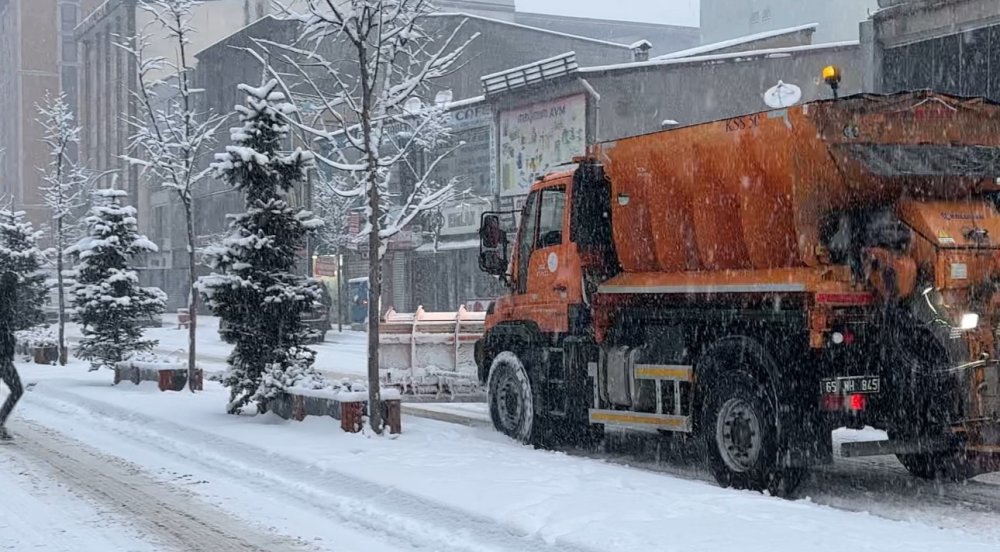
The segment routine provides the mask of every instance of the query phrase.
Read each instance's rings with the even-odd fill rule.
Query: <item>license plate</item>
[[[855,376],[849,377],[828,378],[821,380],[821,392],[825,394],[870,394],[879,393],[881,388],[881,381],[879,376]]]

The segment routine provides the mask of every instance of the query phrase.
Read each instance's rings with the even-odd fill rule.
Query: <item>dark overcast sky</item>
[[[518,11],[610,19],[642,21],[669,24],[696,26],[699,21],[699,0],[515,0]]]

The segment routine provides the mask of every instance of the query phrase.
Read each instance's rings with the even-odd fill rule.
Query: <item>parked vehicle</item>
[[[1000,376],[995,338],[1000,300],[1000,217],[994,200],[1000,189],[1000,104],[922,91],[883,96],[862,94],[596,144],[573,170],[552,173],[534,184],[526,201],[510,259],[501,213],[487,213],[482,218],[480,267],[506,281],[509,292],[490,306],[476,352],[479,378],[488,388],[491,418],[496,429],[525,443],[546,444],[562,439],[585,439],[609,427],[660,432],[702,441],[716,479],[724,486],[777,490],[794,488],[809,465],[832,461],[832,429],[870,425],[887,430],[891,440],[843,449],[847,454],[895,454],[914,475],[963,477],[996,467],[1000,448]]]
[[[353,328],[364,330],[363,326],[368,317],[368,304],[369,286],[367,277],[348,279],[348,294],[350,309],[350,322]]]

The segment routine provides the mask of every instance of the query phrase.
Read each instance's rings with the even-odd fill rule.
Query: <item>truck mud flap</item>
[[[841,456],[848,458],[871,456],[876,456],[900,454],[915,454],[933,452],[942,452],[954,450],[957,444],[953,437],[943,436],[941,437],[907,441],[887,440],[873,441],[845,442],[840,445]]]

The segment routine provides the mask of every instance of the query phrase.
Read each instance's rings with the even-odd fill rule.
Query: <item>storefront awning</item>
[[[433,242],[425,243],[416,248],[417,253],[431,253],[435,252],[471,249],[477,249],[480,243],[478,238],[474,238],[476,239],[439,241],[436,248]]]

